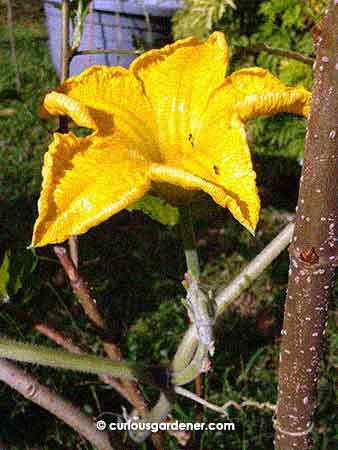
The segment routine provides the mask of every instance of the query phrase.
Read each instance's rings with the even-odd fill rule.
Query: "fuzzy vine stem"
[[[6,338],[0,337],[0,358],[4,358],[28,363],[89,373],[100,374],[108,374],[118,378],[129,380],[139,380],[158,389],[163,389],[166,385],[166,369],[152,369],[136,363],[121,360],[119,361],[113,361],[93,355],[76,354],[58,349],[57,350],[44,346],[20,342]],[[157,382],[157,375],[163,381]]]

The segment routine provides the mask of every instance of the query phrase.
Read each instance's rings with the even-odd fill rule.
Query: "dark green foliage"
[[[229,7],[225,8],[222,17],[214,20],[210,30],[205,26],[201,32],[201,23],[196,29],[196,35],[201,37],[206,36],[211,30],[220,30],[224,32],[232,50],[231,71],[256,65],[270,70],[288,85],[293,86],[300,84],[309,89],[312,85],[312,68],[297,61],[270,55],[265,52],[253,54],[245,51],[242,47],[249,47],[257,43],[262,43],[288,50],[293,50],[308,56],[313,56],[313,50],[311,30],[325,7],[324,1],[273,0],[266,1],[258,0],[236,0],[236,9]],[[250,147],[255,152],[266,152],[270,155],[283,156],[287,158],[301,159],[304,145],[305,125],[305,120],[284,114],[274,118],[263,118],[253,121],[248,128],[251,132],[253,137]],[[186,19],[189,15],[189,8],[194,2],[187,1],[184,13],[178,12],[174,18],[174,30],[176,37],[180,37],[195,33],[194,27],[190,26],[188,34],[186,28]],[[213,1],[200,3],[213,5]]]

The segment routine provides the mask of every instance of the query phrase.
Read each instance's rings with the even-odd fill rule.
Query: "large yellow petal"
[[[221,187],[209,182],[198,176],[194,175],[191,171],[165,165],[155,164],[150,165],[150,176],[152,181],[155,182],[155,190],[169,202],[177,205],[181,205],[191,201],[192,197],[189,192],[199,190],[206,192],[218,203],[225,208],[231,199]]]
[[[47,114],[69,116],[78,126],[96,130],[103,127],[98,119],[87,106],[76,100],[61,93],[54,91],[47,94],[44,99],[42,112],[41,116],[46,118]]]
[[[119,67],[92,66],[79,75],[70,78],[54,92],[46,95],[42,111],[54,115],[68,115],[79,125],[94,129],[101,135],[112,134],[113,129],[117,129],[130,143],[143,151],[149,157],[155,161],[159,161],[160,157],[156,139],[156,124],[152,109],[143,93],[142,84],[126,69]]]
[[[263,115],[268,115],[283,112],[306,116],[308,115],[310,108],[311,93],[301,86],[292,87],[288,87],[266,70],[258,68],[246,69],[236,72],[231,75],[232,86],[244,96],[243,100],[236,102],[236,110],[241,120],[246,121],[255,117]]]
[[[205,43],[193,37],[180,40],[159,50],[152,50],[137,58],[131,65],[130,70],[142,81],[145,93],[153,108],[158,128],[159,145],[165,162],[172,166],[190,147],[190,137],[200,122],[200,118],[207,105],[208,99],[213,90],[219,86],[224,80],[229,58],[228,49],[223,34],[219,32],[214,32]]]
[[[149,161],[144,159],[142,155],[134,150],[129,150],[122,138],[115,136],[103,139],[96,136],[92,136],[85,138],[78,138],[73,133],[65,134],[55,133],[54,140],[45,156],[43,171],[43,179],[42,190],[38,204],[39,216],[34,227],[32,246],[38,246],[62,242],[72,235],[78,235],[84,233],[90,228],[100,223],[142,197],[149,188],[150,184],[148,176]]]
[[[302,87],[289,88],[265,69],[253,68],[238,71],[226,78],[221,86],[215,89],[210,96],[207,107],[204,111],[198,126],[190,137],[190,148],[177,163],[176,166],[190,172],[207,181],[223,188],[230,198],[227,202],[227,206],[237,220],[251,231],[255,229],[259,215],[260,203],[255,182],[256,176],[253,169],[244,126],[244,122],[259,115],[271,114],[279,112],[288,112],[305,115],[308,113],[311,94]]]
[[[205,130],[207,124],[222,117],[230,123],[233,115],[238,116],[243,122],[261,115],[267,115],[284,112],[307,116],[310,107],[311,93],[301,86],[293,87],[287,87],[267,70],[261,68],[255,67],[237,71],[225,78],[224,83],[217,89],[213,93],[209,100],[208,107],[204,114],[202,124]]]
[[[260,202],[256,185],[256,175],[253,169],[244,126],[239,120],[233,120],[230,126],[218,116],[216,121],[208,123],[206,128],[202,127],[199,135],[194,142],[194,146],[190,154],[185,157],[180,163],[180,167],[191,172],[223,190],[228,196],[227,204],[223,205],[218,199],[211,194],[215,201],[222,206],[226,206],[240,223],[252,232],[255,230],[259,218]]]

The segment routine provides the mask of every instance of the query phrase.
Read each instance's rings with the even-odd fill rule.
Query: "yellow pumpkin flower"
[[[178,41],[161,49],[146,52],[132,63],[129,70],[119,67],[93,66],[77,76],[70,78],[56,91],[46,95],[43,105],[43,114],[69,116],[79,126],[94,130],[88,137],[78,137],[72,133],[64,134],[56,133],[44,160],[42,190],[38,205],[39,216],[35,224],[32,245],[37,246],[62,242],[72,235],[79,235],[135,202],[151,190],[175,205],[190,201],[193,193],[200,190],[210,195],[216,203],[229,209],[233,216],[248,229],[253,232],[257,224],[260,205],[244,124],[248,120],[261,115],[283,112],[305,115],[309,112],[310,93],[301,87],[288,87],[266,70],[257,67],[242,69],[225,78],[229,60],[229,51],[222,33],[214,32],[205,43],[193,37]]]

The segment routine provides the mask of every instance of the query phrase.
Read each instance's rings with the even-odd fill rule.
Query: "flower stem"
[[[186,345],[186,340],[183,339],[176,353],[172,362],[172,369],[174,374],[174,385],[178,381],[179,384],[183,384],[192,380],[199,375],[201,367],[196,367],[202,364],[201,354],[205,357],[204,347],[201,353],[202,348],[197,338],[196,329],[194,335],[188,341],[188,345]],[[179,224],[183,243],[188,274],[193,279],[197,281],[199,280],[200,274],[199,259],[196,247],[191,208],[192,207],[188,206],[179,208]]]
[[[200,268],[198,255],[196,247],[195,235],[194,231],[192,215],[191,207],[189,206],[179,208],[179,220],[184,249],[188,273],[194,280],[199,280],[200,274]]]

